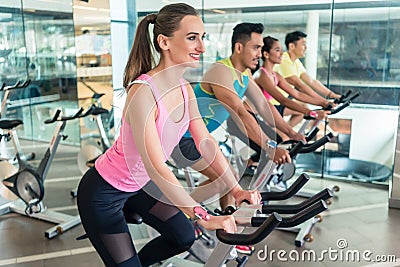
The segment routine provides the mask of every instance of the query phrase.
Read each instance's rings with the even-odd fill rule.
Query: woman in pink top
[[[195,235],[192,224],[185,215],[194,218],[199,218],[198,223],[208,230],[221,229],[231,232],[237,230],[233,216],[211,216],[189,195],[165,163],[173,149],[187,129],[189,129],[199,151],[219,174],[218,188],[222,188],[234,196],[237,202],[248,201],[252,203],[260,203],[260,192],[243,190],[237,183],[227,161],[208,132],[199,113],[193,90],[188,82],[182,78],[184,71],[189,67],[198,67],[200,56],[204,51],[203,39],[205,35],[203,23],[196,10],[187,4],[172,4],[164,7],[156,14],[147,15],[138,25],[134,43],[125,70],[124,80],[127,96],[123,112],[120,135],[111,148],[95,162],[95,167],[88,170],[81,180],[78,190],[78,207],[83,226],[90,240],[106,266],[148,266],[171,257],[190,248],[194,241]],[[145,223],[156,229],[161,235],[152,240],[137,253],[131,239],[126,220],[134,214],[140,215]],[[160,61],[152,69],[153,57],[150,45],[149,24],[154,24],[153,35],[153,44],[156,51],[160,53]]]
[[[278,39],[268,36],[263,38],[262,56],[263,62],[262,66],[254,75],[254,79],[261,89],[266,97],[270,101],[275,100],[276,103],[273,103],[282,116],[292,116],[288,122],[293,127],[296,125],[302,120],[304,115],[310,115],[311,110],[304,104],[293,100],[287,97],[288,95],[299,101],[323,107],[327,106],[330,102],[322,97],[314,98],[295,89],[289,85],[289,84],[280,74],[273,71],[274,65],[281,63],[283,51]],[[316,111],[317,119],[324,119],[329,112],[321,111]],[[282,136],[283,140],[286,140],[285,136]],[[282,89],[286,95],[282,94]]]

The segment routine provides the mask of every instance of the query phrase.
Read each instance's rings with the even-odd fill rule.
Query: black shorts
[[[189,137],[182,137],[182,138],[179,143],[174,149],[171,155],[171,156],[174,161],[176,167],[181,168],[192,166],[193,164],[197,162],[201,159],[201,155],[199,151],[197,149],[194,142],[193,138]]]

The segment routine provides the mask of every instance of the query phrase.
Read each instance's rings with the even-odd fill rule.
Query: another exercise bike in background
[[[57,225],[45,231],[46,238],[52,238],[79,224],[80,220],[79,216],[73,216],[48,210],[43,202],[45,191],[44,186],[44,182],[61,139],[65,140],[67,136],[63,134],[67,121],[78,118],[84,112],[82,107],[77,113],[72,116],[64,117],[61,116],[61,110],[57,110],[53,118],[46,120],[45,123],[48,124],[57,122],[57,125],[47,150],[38,167],[33,167],[20,157],[21,153],[21,149],[15,128],[23,123],[21,120],[0,120],[0,128],[7,132],[7,134],[13,143],[19,167],[18,169],[7,161],[0,162],[0,177],[3,181],[0,185],[0,192],[3,197],[10,201],[0,206],[0,215],[12,212],[18,213],[33,218],[44,220]]]
[[[81,148],[77,156],[77,163],[78,167],[83,175],[89,168],[93,166],[96,159],[108,149],[111,145],[109,139],[105,130],[101,114],[108,114],[109,111],[94,104],[79,118],[89,118],[95,120],[100,138],[94,142],[85,142],[85,144],[81,146]],[[77,197],[77,188],[70,191],[71,197]]]

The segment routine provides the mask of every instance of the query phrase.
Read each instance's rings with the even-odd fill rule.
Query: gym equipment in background
[[[0,187],[0,192],[4,198],[11,200],[0,206],[0,215],[12,212],[18,213],[29,217],[51,222],[57,225],[45,231],[45,236],[50,239],[79,224],[80,220],[79,216],[73,216],[48,210],[43,202],[45,191],[44,186],[44,182],[61,139],[65,140],[68,137],[63,134],[67,121],[78,118],[84,112],[82,107],[75,115],[66,117],[60,117],[62,110],[57,110],[53,118],[46,120],[46,124],[58,122],[52,138],[43,158],[36,169],[21,158],[21,149],[16,131],[17,126],[23,123],[19,120],[0,120],[0,128],[6,131],[13,143],[19,167],[18,169],[7,161],[0,162],[1,166],[0,171],[0,177],[2,180]],[[11,194],[5,190],[11,191]]]

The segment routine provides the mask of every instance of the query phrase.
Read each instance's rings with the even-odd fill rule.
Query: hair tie
[[[153,24],[155,24],[157,18],[157,14],[153,13],[154,14],[150,14],[146,16],[146,20],[150,23]]]

